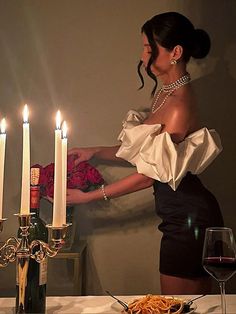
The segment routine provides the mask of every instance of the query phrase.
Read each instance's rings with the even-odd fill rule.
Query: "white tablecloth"
[[[115,313],[121,313],[122,307],[114,300],[108,296],[83,296],[79,297],[47,297],[47,309],[46,313],[59,313],[64,314],[85,313],[89,314],[96,313],[96,314],[103,313]],[[220,301],[220,295],[208,295],[196,301],[197,307],[195,314],[221,314]],[[0,314],[13,314],[14,312],[15,298],[0,298]],[[226,295],[227,303],[227,314],[236,314],[236,295]],[[128,302],[140,296],[119,296],[121,300]],[[195,296],[180,296],[189,299]]]

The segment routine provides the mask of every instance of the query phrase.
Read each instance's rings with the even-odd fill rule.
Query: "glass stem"
[[[226,314],[226,306],[225,291],[225,283],[224,281],[220,281],[219,283],[220,287],[221,298],[221,302],[222,314]]]

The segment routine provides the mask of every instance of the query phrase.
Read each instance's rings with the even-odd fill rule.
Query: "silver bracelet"
[[[103,183],[101,186],[101,188],[104,200],[106,201],[110,200],[109,199],[106,194],[105,191],[105,187]]]

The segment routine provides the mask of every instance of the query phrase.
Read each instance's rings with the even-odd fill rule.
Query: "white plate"
[[[112,303],[111,307],[115,312],[120,313],[122,312],[123,307],[116,301],[113,303]],[[186,312],[182,312],[181,314],[190,314],[195,312],[197,308],[197,306],[195,302],[193,302],[193,303],[190,307],[190,311]],[[126,313],[125,311],[124,313]]]

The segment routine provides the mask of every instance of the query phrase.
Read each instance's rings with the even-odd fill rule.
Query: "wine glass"
[[[205,234],[204,246],[203,251],[203,266],[206,271],[214,278],[218,281],[220,288],[221,296],[221,300],[222,314],[226,314],[225,288],[225,282],[231,278],[235,274],[236,270],[236,250],[234,238],[232,230],[230,228],[220,227],[216,227],[212,228],[207,228]]]

